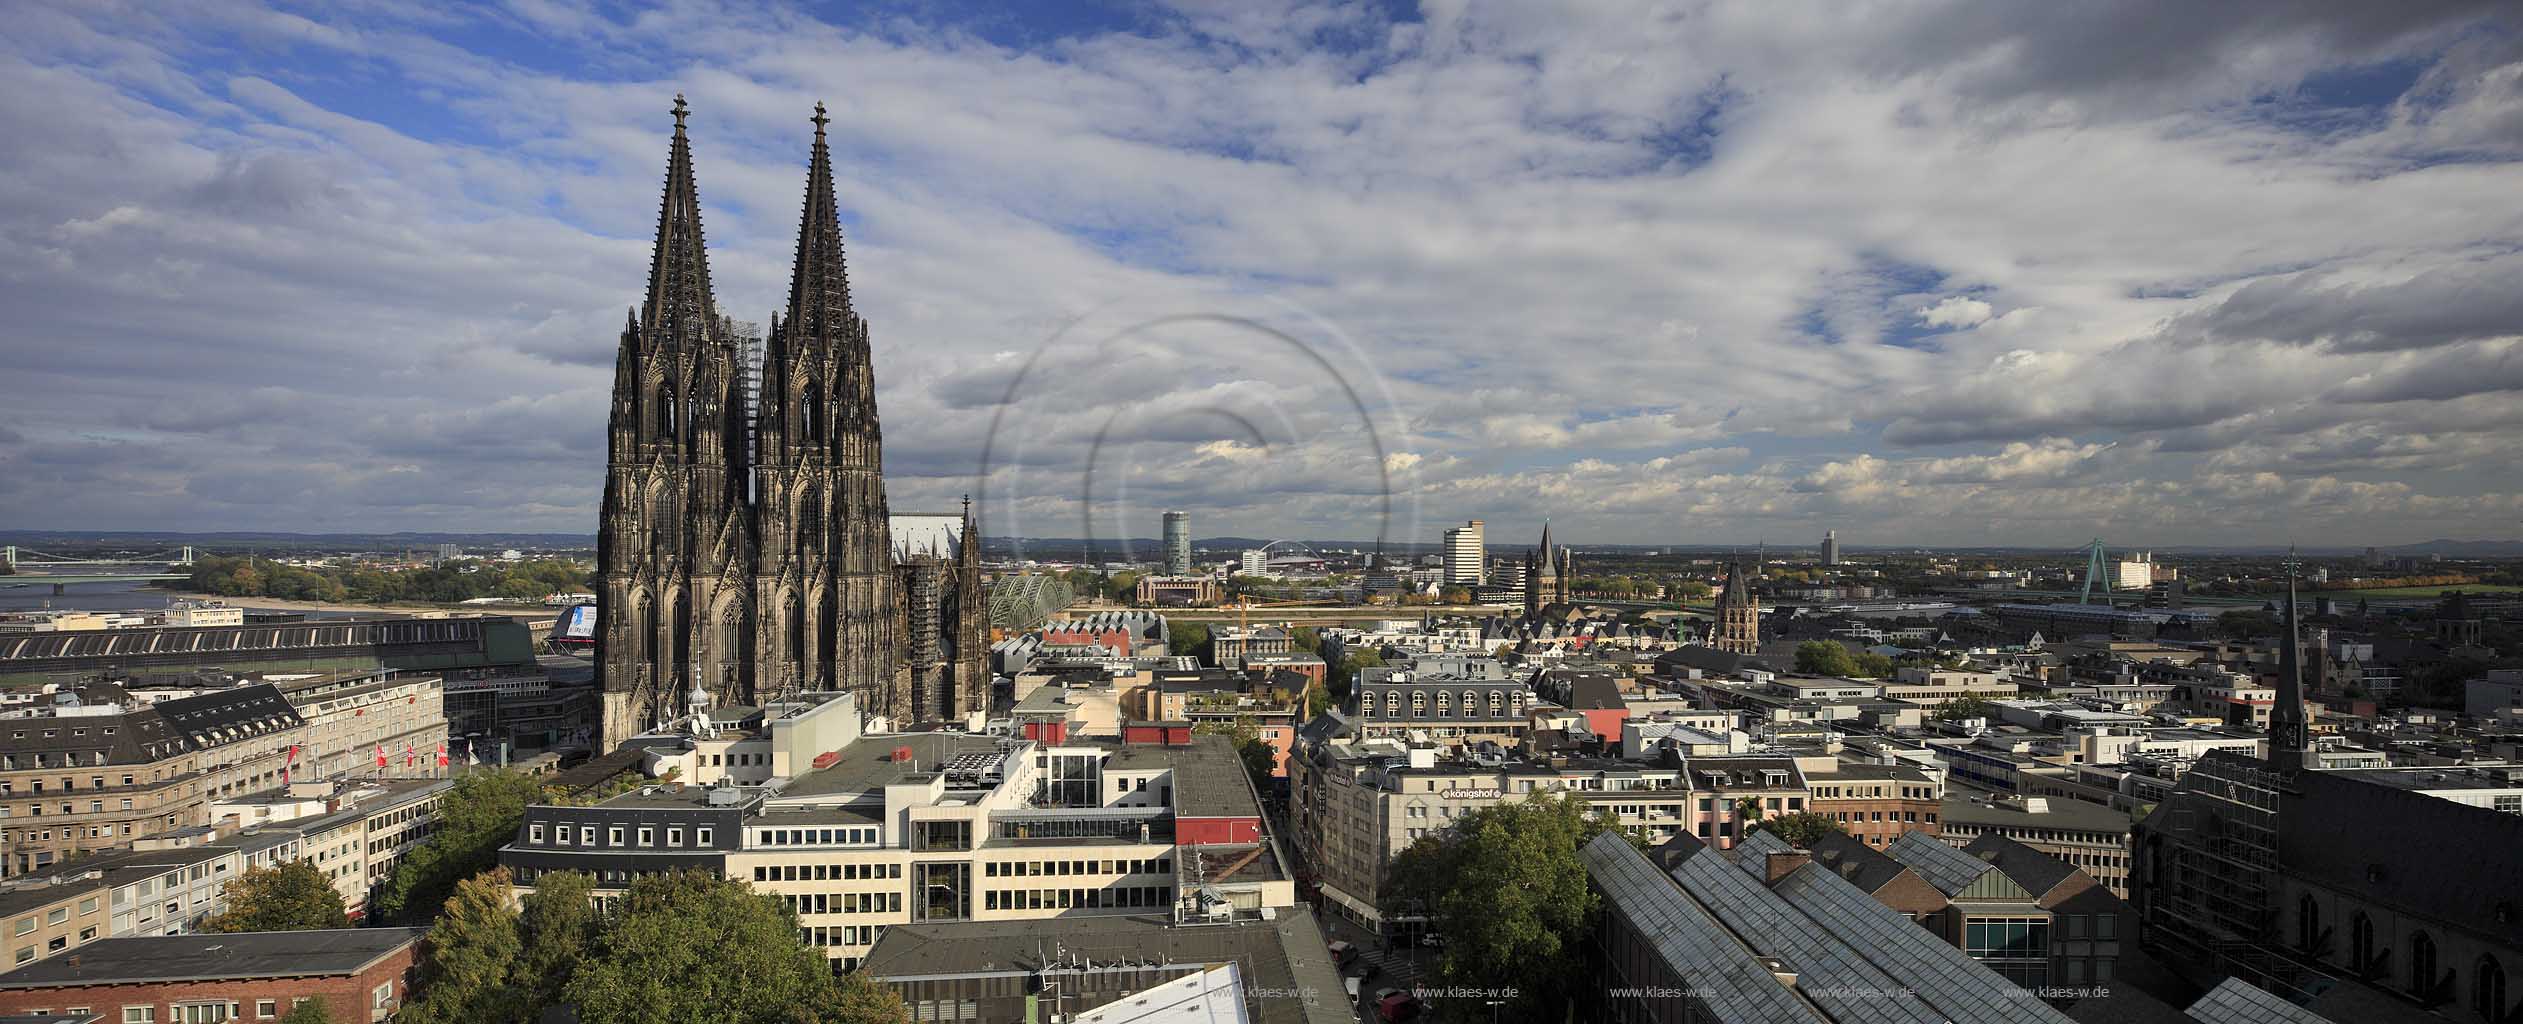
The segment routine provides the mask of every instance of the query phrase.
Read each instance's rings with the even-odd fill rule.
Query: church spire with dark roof
[[[789,300],[789,328],[810,337],[827,337],[847,330],[853,319],[826,128],[829,121],[824,104],[818,103],[811,121],[815,125],[805,203],[800,226]]]
[[[705,249],[698,195],[685,119],[690,111],[679,93],[672,112],[675,122],[647,297],[640,317],[653,346],[662,338],[677,344],[695,346],[716,327],[717,317]]]
[[[2309,724],[2302,688],[2300,643],[2301,629],[2297,600],[2297,578],[2301,565],[2291,548],[2286,564],[2288,586],[2283,613],[2281,660],[2269,728],[2269,761],[2274,768],[2287,773],[2315,765],[2309,734]]]

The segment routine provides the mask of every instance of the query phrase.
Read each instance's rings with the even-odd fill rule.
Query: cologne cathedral
[[[784,315],[775,317],[758,354],[714,303],[683,100],[679,95],[647,296],[621,333],[609,424],[609,454],[599,533],[600,603],[597,662],[602,694],[600,750],[692,711],[723,705],[759,705],[812,690],[856,692],[863,714],[890,716],[896,728],[988,710],[986,606],[978,563],[980,540],[970,502],[954,517],[889,517],[867,323],[852,310],[822,105],[818,104],[795,261]],[[896,518],[908,520],[921,540],[897,536]]]

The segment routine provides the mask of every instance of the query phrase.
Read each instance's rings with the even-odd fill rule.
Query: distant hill
[[[112,545],[129,547],[190,546],[224,551],[254,548],[370,548],[388,550],[454,543],[469,550],[592,548],[596,542],[594,535],[534,533],[454,533],[404,532],[369,534],[345,533],[121,531],[74,531],[0,530],[0,543],[41,548],[50,545]]]

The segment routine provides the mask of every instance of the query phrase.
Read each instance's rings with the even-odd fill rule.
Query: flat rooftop
[[[2415,792],[2429,792],[2451,790],[2523,790],[2523,781],[2508,782],[2476,769],[2460,767],[2413,767],[2409,768],[2365,768],[2332,770],[2327,773],[2366,783]]]
[[[423,928],[360,928],[299,931],[108,938],[79,947],[76,956],[65,955],[37,961],[0,975],[0,990],[352,974],[418,941],[427,933]]]
[[[910,733],[865,735],[841,748],[833,765],[796,776],[779,795],[783,799],[849,796],[880,789],[916,775],[934,773],[955,755],[997,753],[998,737],[956,732],[914,732]],[[894,760],[897,749],[909,748],[910,760]]]
[[[2020,803],[1994,805],[1971,799],[1972,790],[1949,791],[1940,808],[1941,821],[1948,825],[1956,823],[1991,826],[2046,828],[2078,831],[2127,833],[2134,822],[2129,814],[2102,805],[2067,797],[2046,798],[2046,809],[2040,813],[2027,812]]]
[[[1302,907],[1277,908],[1274,919],[1177,928],[1162,916],[1086,916],[1044,920],[891,925],[860,967],[870,977],[890,981],[967,979],[979,985],[1069,969],[1065,964],[1146,965],[1153,969],[1180,968],[1186,973],[1208,965],[1235,963],[1242,973],[1252,1020],[1258,1024],[1352,1024],[1356,1019],[1313,913]]]

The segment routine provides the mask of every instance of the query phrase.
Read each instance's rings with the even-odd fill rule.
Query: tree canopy
[[[518,902],[506,871],[494,870],[459,883],[431,937],[418,995],[397,1019],[415,1024],[532,1020],[553,1006],[567,1006],[588,1024],[683,1022],[715,1024],[909,1024],[907,1008],[891,990],[855,973],[835,983],[823,952],[800,942],[796,918],[782,903],[715,874],[693,871],[641,877],[604,913],[591,905],[592,878],[572,871],[539,875],[536,889]]]
[[[653,1021],[725,1022],[729,1024],[785,1024],[814,1019],[814,1009],[831,1001],[831,973],[825,956],[799,942],[797,919],[784,905],[717,875],[693,870],[644,876],[631,884],[563,992],[586,1024],[646,1024]]]
[[[453,893],[457,883],[494,867],[499,847],[512,840],[523,820],[524,807],[543,797],[538,782],[530,775],[486,768],[460,774],[440,802],[433,834],[406,854],[371,903],[377,915],[394,920],[424,922]]]
[[[525,941],[517,914],[510,909],[511,878],[503,868],[461,881],[445,904],[429,936],[418,996],[405,1006],[399,1018],[407,1024],[461,1024],[473,1021],[530,1020],[543,1004],[533,998],[534,979],[523,975]]]
[[[1371,649],[1360,648],[1346,651],[1338,663],[1328,666],[1328,687],[1333,698],[1344,702],[1352,690],[1361,670],[1370,667],[1382,667],[1384,663],[1380,653]]]
[[[463,559],[423,568],[385,569],[362,567],[302,567],[249,557],[205,555],[197,557],[189,578],[176,584],[181,589],[227,596],[247,596],[319,601],[399,602],[408,601],[451,603],[493,596],[523,602],[538,601],[551,594],[584,591],[592,584],[587,566],[561,558],[509,562]]]
[[[1854,677],[1859,670],[1855,660],[1846,646],[1836,641],[1828,640],[1811,640],[1799,644],[1795,652],[1795,670],[1801,674],[1847,677]]]
[[[1190,655],[1205,662],[1208,658],[1211,639],[1211,633],[1207,626],[1199,623],[1182,622],[1168,624],[1168,652],[1177,655]]]
[[[202,922],[203,931],[221,933],[329,929],[350,927],[344,901],[330,879],[311,861],[301,859],[277,867],[249,869],[225,884],[221,890],[228,909]]]
[[[1794,847],[1807,848],[1827,834],[1846,832],[1843,824],[1819,812],[1800,811],[1754,821],[1746,826],[1745,832],[1766,830],[1774,833]]]
[[[325,999],[319,996],[307,998],[297,1004],[279,1019],[279,1024],[335,1024],[335,1019],[329,1011]]]
[[[1507,1020],[1561,1020],[1571,990],[1582,980],[1581,945],[1598,903],[1577,850],[1597,835],[1615,827],[1609,818],[1589,815],[1584,801],[1548,792],[1525,800],[1482,807],[1462,816],[1453,827],[1428,834],[1404,850],[1391,867],[1387,912],[1398,915],[1424,914],[1448,941],[1435,973],[1441,985],[1496,988],[1500,979],[1516,979],[1517,993],[1505,1008]]]
[[[1936,718],[1947,721],[1959,721],[1971,718],[1995,719],[1999,708],[1992,702],[1982,697],[1966,695],[1946,701],[1935,712]]]

